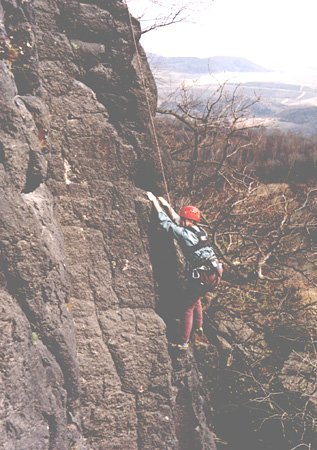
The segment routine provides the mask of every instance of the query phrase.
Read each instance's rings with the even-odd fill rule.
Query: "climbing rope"
[[[141,60],[137,44],[134,30],[132,22],[132,17],[128,7],[127,0],[124,0],[124,2],[128,12],[129,21],[133,40],[137,57],[138,65],[141,77],[146,100],[147,106],[154,138],[156,149],[158,153],[161,168],[162,176],[165,187],[168,202],[171,204],[168,188],[166,180],[164,168],[160,149],[159,145],[155,126],[153,117],[150,106],[149,98],[144,75],[142,67]]]

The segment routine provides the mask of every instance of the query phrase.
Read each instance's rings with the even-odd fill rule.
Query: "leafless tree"
[[[148,0],[140,2],[140,0],[129,0],[129,7],[138,20],[141,22],[142,34],[182,22],[191,22],[195,21],[195,13],[209,7],[211,2],[207,0],[195,0],[194,2],[186,0],[181,0],[166,2],[159,0]]]
[[[219,83],[214,88],[210,86],[199,90],[189,86],[184,82],[179,89],[171,94],[158,109],[158,113],[175,117],[180,122],[185,125],[183,138],[170,153],[180,161],[189,163],[188,178],[188,185],[191,190],[194,186],[194,177],[205,178],[204,184],[206,185],[220,173],[224,165],[233,160],[238,153],[255,145],[246,138],[249,130],[260,126],[250,119],[251,108],[260,100],[259,96],[250,99],[242,96],[239,91],[239,86],[233,87],[233,92],[229,92],[227,88],[227,82]],[[165,106],[172,104],[172,107]]]

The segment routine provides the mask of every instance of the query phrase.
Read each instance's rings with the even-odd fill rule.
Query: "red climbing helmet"
[[[197,222],[200,222],[200,218],[201,214],[199,209],[193,206],[186,206],[182,208],[179,214],[180,217],[189,219],[193,220]]]

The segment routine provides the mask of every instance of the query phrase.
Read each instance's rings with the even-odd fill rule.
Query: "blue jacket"
[[[164,211],[158,213],[158,219],[161,226],[168,232],[172,233],[173,237],[179,242],[181,246],[191,247],[196,245],[199,241],[199,240],[195,233],[179,225],[180,216],[174,223],[171,219]],[[187,260],[190,266],[196,266],[198,262],[207,259],[215,259],[215,254],[212,248],[209,246],[197,250],[193,253],[191,255]],[[193,228],[199,231],[199,227],[193,225]]]

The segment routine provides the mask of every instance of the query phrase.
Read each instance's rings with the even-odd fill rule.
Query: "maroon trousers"
[[[221,267],[218,273],[213,273],[209,276],[203,271],[200,272],[200,278],[208,277],[208,281],[209,287],[204,288],[203,289],[199,283],[199,279],[193,279],[189,280],[189,283],[183,312],[181,318],[181,328],[180,333],[181,343],[185,343],[189,342],[191,333],[193,326],[195,320],[195,328],[201,328],[203,324],[203,316],[201,300],[203,296],[206,292],[211,290],[218,285],[221,279],[223,271]]]
[[[202,296],[198,296],[198,297],[194,299],[192,303],[187,305],[187,307],[183,313],[181,320],[181,343],[185,343],[189,342],[191,332],[195,318],[196,329],[202,327],[203,321],[203,316],[201,300]]]

